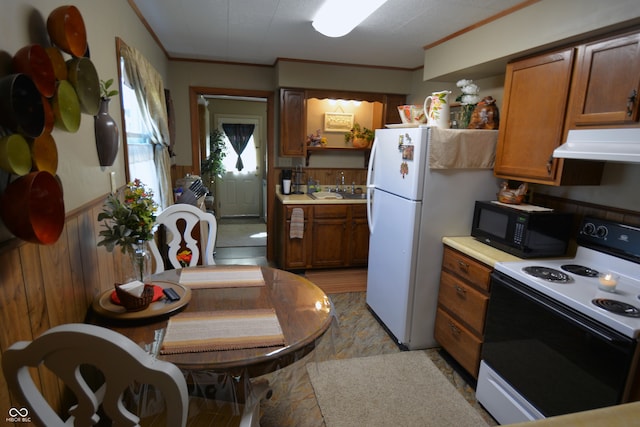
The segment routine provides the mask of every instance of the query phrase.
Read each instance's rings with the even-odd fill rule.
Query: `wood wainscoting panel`
[[[63,232],[56,243],[49,245],[37,245],[15,239],[0,243],[0,360],[4,351],[16,341],[30,341],[52,327],[66,323],[82,323],[94,297],[104,290],[113,288],[114,280],[118,276],[122,265],[120,251],[109,252],[103,247],[97,248],[98,236],[102,226],[96,219],[105,201],[106,195],[67,214]],[[52,405],[62,401],[65,396],[63,386],[55,376],[45,369],[33,370],[34,379]],[[18,403],[12,398],[3,375],[0,370],[0,407],[9,408]]]

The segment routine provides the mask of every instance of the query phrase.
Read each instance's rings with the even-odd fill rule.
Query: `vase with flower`
[[[457,82],[455,86],[459,87],[462,93],[455,100],[461,104],[460,116],[458,122],[460,129],[467,129],[471,120],[472,115],[476,105],[481,99],[479,95],[480,88],[472,80],[462,79]]]
[[[134,280],[144,281],[151,271],[150,255],[147,247],[149,241],[153,236],[153,227],[155,223],[157,206],[153,198],[153,191],[145,186],[140,180],[136,179],[126,185],[121,195],[115,194],[109,195],[102,211],[98,216],[98,220],[103,222],[105,228],[98,233],[103,239],[98,242],[98,246],[104,246],[111,253],[116,246],[120,246],[121,252],[125,255],[123,267],[123,282]]]

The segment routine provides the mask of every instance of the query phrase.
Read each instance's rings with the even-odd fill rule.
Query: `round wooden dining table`
[[[161,287],[188,287],[190,300],[177,310],[167,310],[166,314],[158,314],[158,304],[166,304],[164,299],[154,302],[156,306],[148,308],[149,312],[115,314],[104,310],[102,302],[105,298],[97,297],[88,316],[89,322],[117,331],[146,348],[160,359],[174,363],[184,372],[191,386],[205,386],[213,378],[223,382],[233,381],[233,401],[242,402],[248,400],[252,389],[255,397],[255,384],[250,380],[284,367],[302,358],[315,348],[316,343],[330,327],[335,316],[330,299],[319,287],[300,275],[269,267],[220,265],[169,270],[150,277],[147,281]],[[161,354],[162,342],[169,320],[190,313],[216,313],[230,311],[272,310],[276,313],[285,343],[277,346]],[[197,273],[199,278],[217,277],[222,273],[233,277],[235,271],[240,274],[249,268],[258,269],[265,283],[255,285],[227,286],[223,283],[210,287],[201,283],[197,287],[186,284],[185,277]]]

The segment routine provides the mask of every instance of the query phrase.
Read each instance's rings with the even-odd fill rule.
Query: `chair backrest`
[[[165,225],[166,231],[170,232],[171,240],[167,242],[168,249],[167,257],[169,261],[174,268],[182,268],[177,256],[183,242],[186,249],[190,250],[192,255],[189,266],[193,266],[197,265],[200,255],[200,249],[198,246],[198,241],[192,236],[192,232],[195,227],[199,227],[203,223],[208,225],[203,260],[203,265],[214,265],[214,249],[217,230],[217,222],[215,216],[192,205],[186,204],[176,204],[167,208],[157,215],[156,222],[156,229],[155,233],[157,234],[160,225]],[[154,274],[164,271],[164,261],[155,239],[151,239],[149,243],[150,248],[155,260],[155,267]],[[178,224],[183,219],[185,229],[182,233],[178,227]]]
[[[7,384],[12,392],[29,411],[29,416],[43,425],[54,427],[63,426],[88,426],[96,424],[99,417],[96,413],[101,406],[103,412],[112,422],[113,426],[133,426],[138,424],[140,417],[126,409],[122,400],[124,392],[133,384],[149,384],[161,391],[165,401],[167,425],[186,426],[188,407],[188,392],[185,378],[178,367],[171,363],[156,359],[126,337],[114,331],[102,327],[85,324],[64,324],[49,330],[31,342],[23,341],[15,343],[2,354],[2,366]],[[76,397],[78,403],[69,410],[70,417],[63,420],[45,398],[35,384],[30,372],[30,367],[38,367],[41,363],[60,378]],[[104,382],[95,392],[80,372],[81,367],[85,370],[87,365],[92,366],[101,372]]]

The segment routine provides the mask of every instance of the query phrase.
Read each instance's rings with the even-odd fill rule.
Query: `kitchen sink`
[[[342,199],[343,195],[339,193],[331,192],[323,191],[325,192],[319,192],[311,193],[310,196],[311,197],[318,200],[335,199]]]

